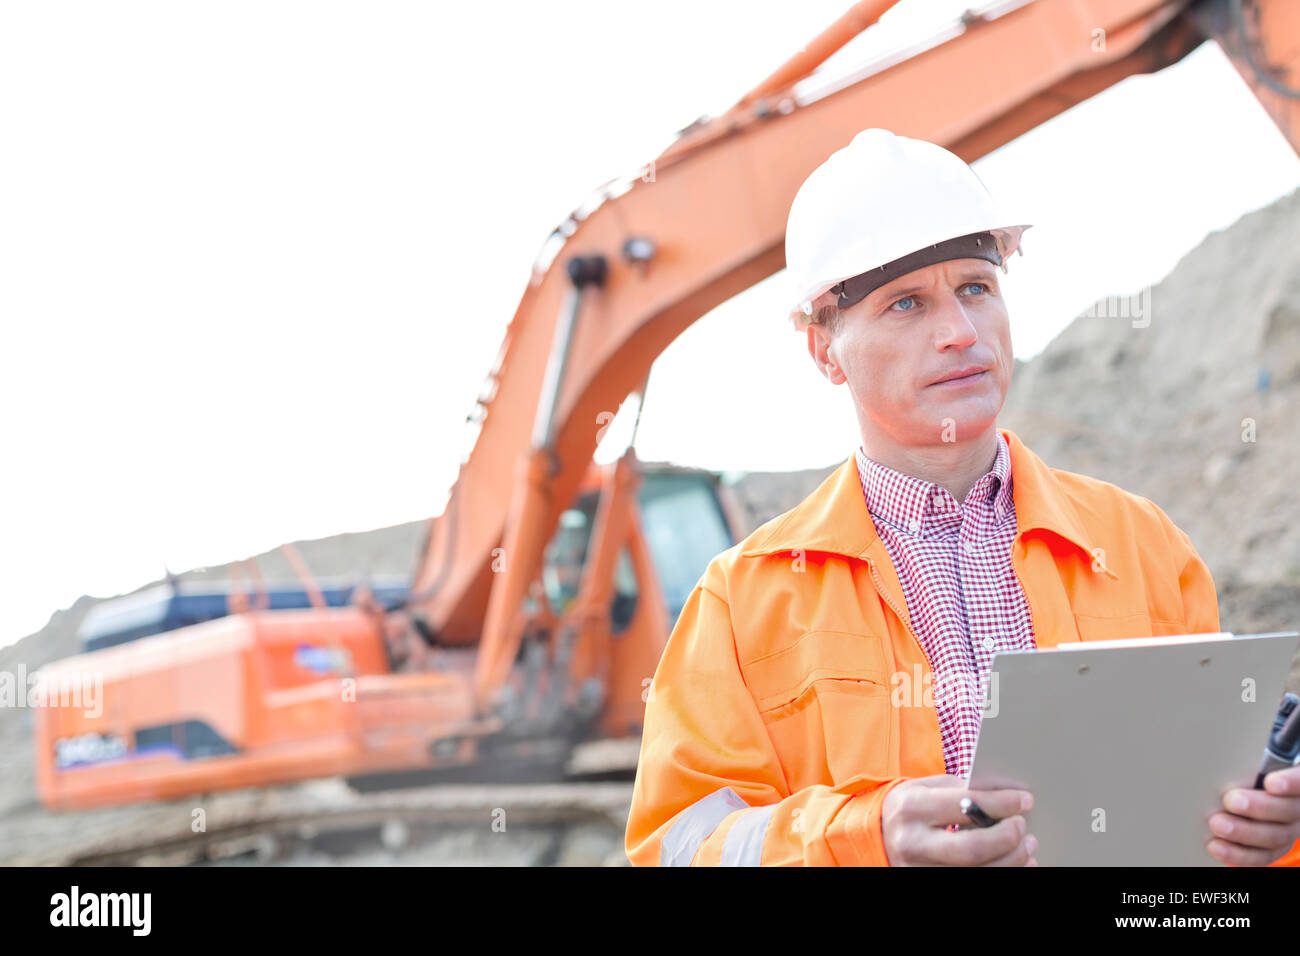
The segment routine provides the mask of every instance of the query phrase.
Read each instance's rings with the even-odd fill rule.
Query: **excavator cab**
[[[545,552],[542,571],[543,590],[551,609],[557,614],[565,614],[579,595],[583,569],[587,559],[598,500],[595,493],[582,496],[572,507],[561,514],[559,525]],[[637,583],[628,552],[625,548],[620,550],[615,569],[614,596],[610,606],[610,627],[616,633],[625,630],[635,609],[637,597]]]
[[[735,543],[735,530],[717,494],[716,477],[710,472],[659,464],[641,465],[637,506],[641,516],[640,525],[655,568],[661,598],[671,622],[676,620],[710,559]],[[600,494],[599,490],[585,490],[560,517],[559,524],[544,554],[542,574],[544,592],[552,610],[559,615],[570,609],[578,595],[592,537]],[[614,570],[614,596],[610,606],[611,630],[616,633],[625,630],[632,618],[640,590],[631,553],[626,544],[619,551]]]
[[[711,472],[661,466],[645,474],[639,498],[643,531],[656,568],[663,599],[671,621],[675,622],[711,559],[734,544],[739,532],[719,497],[717,477]]]
[[[571,506],[563,511],[544,553],[540,576],[541,592],[547,606],[536,620],[546,619],[547,658],[565,662],[564,679],[571,691],[569,710],[588,714],[608,737],[639,735],[647,687],[674,624],[712,557],[734,544],[740,524],[721,493],[715,473],[660,463],[642,463],[629,453],[613,465],[591,466]]]

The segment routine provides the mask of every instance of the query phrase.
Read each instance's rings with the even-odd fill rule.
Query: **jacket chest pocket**
[[[1138,613],[1114,617],[1104,617],[1074,613],[1075,623],[1081,641],[1100,641],[1133,638],[1142,638],[1180,633],[1182,629],[1182,625],[1164,621],[1154,622],[1147,614]]]
[[[816,630],[805,633],[788,647],[744,665],[743,674],[793,789],[817,783],[838,786],[857,777],[874,780],[886,778],[890,764],[897,762],[896,724],[881,638],[874,635],[832,630]]]

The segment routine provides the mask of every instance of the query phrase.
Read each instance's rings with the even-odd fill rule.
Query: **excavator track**
[[[518,775],[507,779],[449,777],[433,783],[414,774],[362,780],[326,778],[285,785],[214,792],[171,801],[101,808],[67,815],[34,808],[31,817],[14,820],[15,833],[0,832],[0,843],[8,844],[10,864],[73,866],[192,865],[389,865],[627,865],[623,842],[639,748],[639,737],[586,741],[566,750],[566,759],[551,778],[524,775],[538,768],[510,767]]]
[[[42,863],[67,866],[283,864],[291,865],[388,864],[457,865],[624,865],[622,841],[633,785],[628,781],[537,784],[458,784],[364,793],[354,791],[338,778],[292,786],[225,794],[153,806],[132,824],[106,828],[65,847],[49,847]]]

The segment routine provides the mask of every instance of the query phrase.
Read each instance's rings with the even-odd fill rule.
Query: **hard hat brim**
[[[887,263],[874,263],[849,274],[826,277],[809,285],[798,299],[788,316],[797,331],[803,331],[811,323],[811,319],[818,306],[818,300],[827,294],[831,288],[846,280],[877,268],[886,269],[915,254],[909,253]],[[991,233],[996,241],[1002,261],[1001,268],[1005,274],[1009,257],[1019,251],[1023,255],[1021,236],[1033,224],[1023,224],[1012,226],[994,227],[983,231]],[[907,273],[889,278],[891,282]],[[959,237],[951,237],[941,241],[946,242]]]

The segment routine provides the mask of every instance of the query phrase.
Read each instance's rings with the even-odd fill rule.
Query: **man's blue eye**
[[[916,300],[911,296],[907,296],[902,298],[901,298],[892,304],[890,308],[899,311],[913,311],[909,308],[899,308],[901,303],[910,302],[915,302]]]
[[[982,291],[987,291],[987,287],[982,283],[972,282],[965,285],[965,289],[976,288]]]

